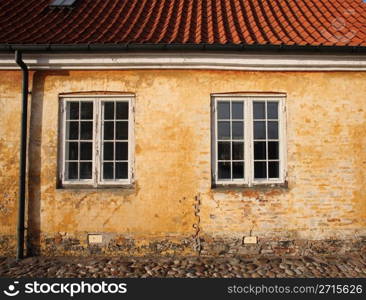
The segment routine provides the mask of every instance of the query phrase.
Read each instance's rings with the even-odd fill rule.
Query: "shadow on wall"
[[[41,239],[41,173],[42,165],[41,156],[42,144],[43,112],[45,80],[47,76],[57,75],[58,76],[69,76],[69,71],[46,72],[38,71],[34,73],[33,79],[33,83],[31,88],[32,94],[30,98],[30,118],[29,125],[28,156],[28,208],[27,231],[26,244],[27,256],[40,255]]]

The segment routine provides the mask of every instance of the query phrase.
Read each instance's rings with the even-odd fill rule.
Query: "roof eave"
[[[366,46],[325,46],[321,45],[317,46],[311,45],[282,45],[260,44],[249,45],[245,44],[152,44],[125,43],[121,44],[0,44],[0,52],[7,53],[15,52],[16,50],[29,53],[40,52],[105,52],[138,51],[212,51],[229,52],[233,51],[242,52],[284,52],[329,53],[349,53],[366,54]]]

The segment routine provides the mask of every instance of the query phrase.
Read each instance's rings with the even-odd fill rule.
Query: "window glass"
[[[253,107],[254,119],[265,119],[265,102],[259,102],[255,101],[254,103],[253,101]]]
[[[103,115],[105,118],[102,122],[104,129],[104,133],[102,142],[103,146],[103,161],[102,166],[103,170],[102,175],[102,180],[109,180],[128,179],[128,153],[128,144],[129,130],[128,132],[129,125],[128,116],[129,106],[128,102],[108,101],[103,101],[102,107],[104,111]],[[125,120],[127,121],[120,121]]]
[[[217,115],[219,120],[226,119],[230,119],[230,102],[226,101],[225,102],[221,101],[217,103],[219,104],[218,105],[217,109],[218,111],[218,115]]]
[[[92,164],[93,156],[92,152],[93,146],[93,102],[77,101],[67,102],[66,111],[65,158],[65,176],[66,180],[85,180],[92,179]],[[91,120],[89,121],[83,121],[85,120]]]
[[[231,100],[229,101],[217,101],[217,119],[216,123],[218,136],[216,141],[217,145],[217,179],[223,181],[244,180],[244,101]]]
[[[254,148],[254,178],[257,179],[267,179],[266,180],[279,178],[279,131],[278,108],[278,102],[270,101],[255,101],[253,104],[253,118],[254,142],[253,140]],[[261,122],[257,120],[261,118]]]

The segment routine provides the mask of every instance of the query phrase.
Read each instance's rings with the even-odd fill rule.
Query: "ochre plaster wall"
[[[168,253],[172,249],[182,253],[193,253],[192,247],[203,249],[218,239],[235,241],[224,249],[240,243],[242,237],[251,234],[262,240],[343,240],[366,236],[366,72],[265,72],[178,70],[134,70],[127,71],[36,71],[33,77],[31,100],[29,158],[29,241],[44,254],[79,254],[87,249],[87,233],[103,233],[106,246],[103,253],[121,251],[142,254],[153,252]],[[78,190],[56,189],[57,163],[59,93],[84,91],[108,91],[131,92],[136,94],[135,131],[135,188],[131,190]],[[239,92],[286,92],[287,126],[288,188],[263,190],[255,189],[222,190],[211,189],[210,120],[210,93]],[[16,228],[16,198],[17,192],[21,72],[1,71],[0,78],[0,218],[1,252],[11,252]],[[153,241],[165,241],[160,244]]]

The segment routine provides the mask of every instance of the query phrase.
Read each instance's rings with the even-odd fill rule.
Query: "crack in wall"
[[[193,224],[193,228],[195,229],[195,232],[193,236],[193,247],[194,249],[197,253],[199,255],[201,254],[202,248],[200,237],[201,228],[200,227],[201,220],[200,216],[201,202],[201,195],[199,194],[195,196],[194,208],[194,212],[196,219],[196,223]]]

